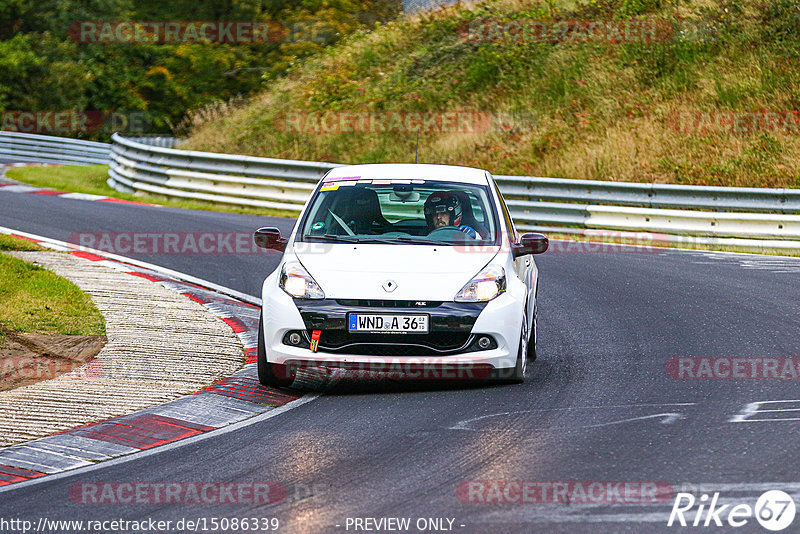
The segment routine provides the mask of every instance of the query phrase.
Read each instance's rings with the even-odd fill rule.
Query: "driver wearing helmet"
[[[426,201],[424,205],[424,212],[429,230],[431,232],[437,229],[449,226],[457,228],[474,239],[482,239],[473,227],[461,223],[463,211],[459,198],[451,192],[443,191],[438,191],[431,194]]]

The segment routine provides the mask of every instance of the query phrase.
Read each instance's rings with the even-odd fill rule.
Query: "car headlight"
[[[287,262],[283,266],[280,276],[279,283],[280,288],[292,297],[302,299],[321,299],[325,298],[324,292],[302,265],[298,262]]]
[[[506,277],[503,267],[490,265],[485,268],[474,277],[469,283],[464,286],[455,297],[455,301],[460,302],[479,302],[488,301],[493,299],[506,290]]]

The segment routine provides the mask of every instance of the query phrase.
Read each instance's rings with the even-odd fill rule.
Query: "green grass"
[[[188,200],[179,200],[157,195],[137,195],[119,192],[107,185],[108,173],[108,165],[91,165],[87,166],[60,166],[44,167],[40,166],[20,167],[10,169],[5,173],[11,179],[37,187],[47,188],[59,191],[92,194],[147,203],[157,204],[169,207],[271,216],[288,217],[296,217],[292,212],[265,208],[231,206],[200,201]]]
[[[41,251],[46,249],[28,240],[15,237],[5,234],[0,234],[0,251]]]
[[[71,334],[76,335],[105,335],[105,321],[87,294],[83,292],[70,282],[43,268],[4,254],[0,254],[0,322],[7,328],[18,332]]]
[[[621,181],[757,187],[800,187],[800,134],[787,131],[740,134],[679,131],[673,119],[680,111],[747,112],[758,110],[789,112],[800,109],[800,38],[796,0],[745,0],[737,2],[662,0],[553,0],[542,4],[516,0],[491,0],[472,6],[454,7],[386,24],[372,32],[358,32],[299,66],[244,106],[200,110],[185,123],[191,137],[184,148],[282,158],[353,163],[414,161],[415,133],[291,133],[276,127],[287,112],[476,110],[492,116],[491,128],[481,133],[424,133],[420,137],[420,161],[484,167],[494,173]],[[458,29],[476,20],[626,21],[632,18],[658,19],[671,33],[657,42],[595,43],[559,41],[470,41],[460,37]]]

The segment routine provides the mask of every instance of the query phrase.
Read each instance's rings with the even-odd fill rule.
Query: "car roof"
[[[349,165],[334,168],[325,176],[325,181],[351,178],[355,179],[419,179],[429,181],[440,181],[457,182],[480,185],[488,185],[487,174],[485,170],[469,167],[448,165],[399,163]]]

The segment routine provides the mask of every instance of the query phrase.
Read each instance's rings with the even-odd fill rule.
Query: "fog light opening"
[[[481,337],[480,337],[478,341],[478,345],[480,349],[484,350],[489,348],[491,344],[491,340],[489,337],[483,336]]]

